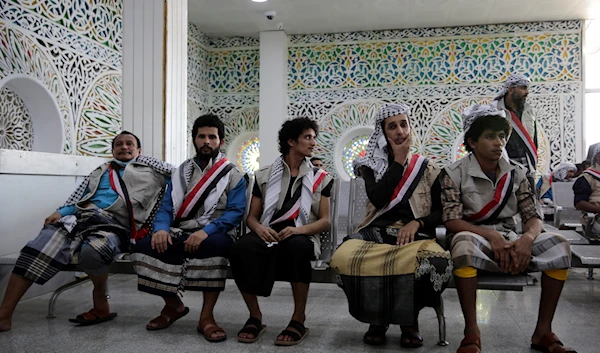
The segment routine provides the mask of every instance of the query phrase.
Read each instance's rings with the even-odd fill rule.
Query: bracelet
[[[421,219],[417,219],[417,220],[419,224],[419,228],[424,228],[425,224],[424,223]]]

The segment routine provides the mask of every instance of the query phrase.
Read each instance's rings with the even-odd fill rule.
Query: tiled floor
[[[305,341],[294,347],[274,347],[273,340],[289,319],[292,311],[292,298],[288,283],[277,283],[272,296],[261,301],[267,331],[256,344],[240,344],[234,338],[248,316],[242,299],[234,283],[228,280],[226,291],[221,296],[217,305],[216,318],[229,335],[227,342],[210,344],[195,332],[202,300],[201,293],[186,292],[183,300],[192,312],[166,330],[151,332],[145,330],[144,325],[159,312],[162,306],[160,298],[136,292],[136,277],[129,275],[115,275],[110,278],[112,309],[120,315],[113,321],[90,327],[77,327],[66,320],[90,308],[91,287],[89,283],[64,293],[57,303],[57,319],[45,319],[49,294],[22,302],[15,313],[12,331],[0,333],[0,352],[178,352],[359,352],[402,351],[399,345],[400,331],[398,327],[389,328],[387,345],[380,347],[373,347],[362,344],[362,336],[368,325],[356,321],[348,313],[346,300],[341,289],[332,284],[315,284],[311,286],[306,323],[311,332]],[[529,347],[529,339],[536,321],[540,289],[539,283],[520,292],[479,291],[478,313],[484,352],[533,352]],[[554,330],[562,340],[582,353],[600,353],[600,272],[597,280],[588,281],[584,269],[571,270],[554,322]],[[434,311],[428,307],[420,313],[420,327],[426,345],[412,352],[455,352],[462,337],[463,322],[456,290],[448,289],[444,294],[449,347],[436,346],[438,326]]]

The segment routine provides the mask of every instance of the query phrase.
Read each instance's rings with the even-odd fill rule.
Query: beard
[[[518,96],[514,91],[513,94],[511,96],[512,100],[514,103],[516,107],[515,107],[519,112],[523,112],[524,110],[524,106],[526,102],[526,96]]]
[[[214,149],[208,146],[201,146],[200,148],[196,147],[196,149],[197,157],[201,160],[209,160],[214,158],[218,155],[219,151],[219,148]],[[208,150],[209,148],[210,152]]]

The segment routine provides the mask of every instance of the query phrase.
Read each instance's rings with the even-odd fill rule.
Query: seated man
[[[109,320],[115,317],[117,313],[110,313],[106,295],[106,286],[110,264],[116,254],[129,251],[129,244],[143,237],[148,230],[147,221],[172,169],[170,165],[147,156],[140,156],[141,144],[138,138],[130,132],[123,131],[113,139],[112,150],[114,159],[101,165],[90,174],[68,199],[66,204],[48,217],[40,234],[23,248],[10,278],[5,296],[0,309],[0,331],[11,330],[12,315],[18,302],[33,283],[44,284],[67,265],[77,260],[94,283],[93,298],[94,307],[89,312],[79,315],[69,321],[89,325]]]
[[[531,340],[531,348],[544,352],[575,352],[565,347],[551,330],[552,319],[571,263],[570,245],[563,236],[542,232],[542,223],[535,209],[536,197],[528,181],[526,167],[501,157],[510,128],[503,112],[494,107],[476,105],[465,110],[464,122],[464,143],[471,154],[445,168],[441,175],[442,191],[443,217],[447,230],[454,235],[452,239],[451,253],[455,268],[455,281],[465,321],[464,336],[457,353],[475,353],[481,351],[480,333],[476,317],[476,295],[478,270],[516,274],[526,271],[543,271],[541,283],[542,291],[537,325]],[[514,218],[518,213],[524,223],[524,234],[516,234]]]
[[[582,172],[580,177],[576,180],[573,186],[574,196],[574,202],[575,208],[582,211],[582,224],[587,228],[589,220],[587,212],[596,214],[591,224],[591,229],[588,233],[597,239],[600,235],[600,224],[599,220],[600,208],[600,144],[598,144],[593,152],[593,157],[591,167]]]
[[[580,163],[576,164],[577,170],[574,175],[573,178],[576,178],[580,176],[585,170],[591,167],[591,163],[589,160],[585,160]]]
[[[230,258],[233,276],[250,312],[250,317],[238,335],[238,341],[248,343],[255,342],[266,327],[262,322],[262,314],[258,305],[257,296],[270,296],[275,280],[291,282],[295,307],[293,315],[287,329],[283,330],[276,339],[275,345],[293,345],[299,343],[309,332],[304,326],[305,310],[312,270],[310,262],[320,254],[320,242],[318,234],[329,229],[329,199],[333,179],[323,170],[313,167],[307,158],[312,155],[318,130],[317,124],[309,118],[297,118],[285,122],[279,132],[279,149],[282,154],[272,165],[259,169],[255,174],[255,183],[247,223],[252,232],[244,236],[233,245]]]
[[[561,162],[550,174],[544,175],[537,182],[536,186],[544,215],[552,217],[554,213],[554,207],[552,188],[552,184],[554,181],[559,182],[563,182],[570,181],[574,176],[577,171],[577,167],[575,164],[568,162]]]
[[[318,157],[312,157],[310,160],[311,164],[315,167],[320,169],[324,169],[323,165],[323,161]]]
[[[159,316],[149,322],[146,328],[150,330],[164,329],[189,312],[178,297],[179,292],[185,289],[203,291],[204,302],[197,329],[208,341],[217,342],[226,340],[226,334],[215,322],[213,311],[220,292],[224,290],[228,264],[227,256],[235,237],[235,228],[242,220],[246,204],[246,180],[243,173],[219,151],[224,142],[224,125],[217,116],[209,114],[197,118],[192,129],[193,142],[196,150],[196,157],[184,161],[175,171],[154,222],[154,234],[139,241],[132,250],[132,258],[138,277],[138,290],[161,296],[166,303]]]

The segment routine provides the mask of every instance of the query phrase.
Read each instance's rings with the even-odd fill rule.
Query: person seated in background
[[[582,211],[582,223],[587,230],[587,226],[592,227],[586,233],[590,234],[593,238],[600,238],[600,221],[599,217],[600,213],[600,144],[598,144],[593,152],[591,167],[585,170],[575,182],[573,186],[574,196],[574,202],[575,208]],[[590,221],[587,213],[595,214],[594,219]]]
[[[589,160],[585,160],[578,164],[576,164],[577,170],[574,175],[573,178],[576,178],[580,176],[582,172],[591,167],[591,161]]]
[[[238,341],[246,343],[254,343],[267,327],[262,324],[262,313],[256,296],[270,296],[275,281],[285,281],[291,283],[294,301],[294,312],[288,326],[276,337],[275,344],[287,346],[297,344],[305,338],[309,331],[304,325],[306,317],[305,312],[312,270],[310,261],[318,258],[320,251],[320,240],[318,234],[330,228],[330,197],[333,180],[325,171],[312,166],[307,157],[311,157],[316,143],[315,138],[318,132],[318,124],[309,118],[297,118],[285,122],[279,132],[279,148],[281,155],[269,166],[264,167],[255,172],[255,180],[247,223],[252,232],[240,238],[232,247],[230,258],[232,274],[248,308],[250,317],[238,334]]]
[[[435,226],[441,223],[441,191],[437,177],[440,171],[434,162],[419,155],[410,153],[412,139],[409,107],[400,103],[383,105],[376,118],[374,133],[370,137],[365,156],[354,161],[356,174],[364,179],[368,198],[367,213],[355,233],[347,237],[332,257],[330,266],[341,279],[341,285],[348,299],[350,313],[356,320],[371,324],[363,339],[366,344],[381,345],[386,341],[386,332],[390,324],[400,325],[402,331],[400,345],[406,348],[415,348],[423,345],[423,340],[419,332],[418,318],[419,312],[425,306],[440,306],[440,296],[451,276],[452,266],[449,254],[435,242]]]
[[[242,220],[246,205],[246,175],[219,151],[224,143],[225,126],[217,116],[210,114],[197,118],[191,130],[196,156],[183,162],[175,171],[154,222],[154,233],[137,242],[132,251],[132,260],[138,276],[138,290],[160,296],[166,303],[160,314],[146,325],[147,330],[165,329],[189,312],[178,296],[182,290],[202,291],[204,300],[197,329],[209,342],[219,342],[226,339],[226,332],[217,325],[213,313],[220,292],[224,290],[228,264],[228,253],[236,235],[235,229]]]
[[[559,234],[542,233],[542,222],[536,210],[536,195],[527,177],[528,168],[502,157],[507,137],[510,133],[510,126],[503,112],[492,106],[476,105],[465,110],[463,120],[464,144],[470,154],[447,167],[441,172],[443,217],[448,233],[453,233],[451,248],[456,286],[465,322],[464,336],[457,353],[481,353],[481,342],[476,313],[478,274],[481,270],[493,272],[516,274],[524,272],[542,271],[540,304],[536,328],[531,338],[531,348],[543,352],[576,352],[572,349],[563,347],[562,343],[552,331],[552,321],[571,262],[570,243]],[[515,217],[518,213],[524,224],[524,234],[516,234]]]
[[[542,209],[545,218],[550,217],[554,214],[554,206],[552,190],[552,184],[554,181],[559,182],[563,182],[570,181],[574,176],[577,171],[577,167],[575,164],[568,162],[562,162],[550,173],[541,177],[537,182],[536,187],[542,207]]]
[[[113,159],[101,165],[89,174],[68,199],[65,205],[45,219],[44,226],[39,235],[22,249],[10,279],[0,310],[0,331],[6,331],[11,329],[13,313],[19,301],[33,283],[42,285],[71,263],[78,262],[90,278],[94,286],[93,293],[93,308],[69,321],[85,325],[95,324],[113,319],[118,314],[110,312],[106,294],[109,267],[115,255],[129,250],[130,243],[143,238],[148,232],[148,220],[169,177],[173,166],[148,156],[141,156],[141,144],[138,137],[127,131],[123,131],[115,137],[112,143]]]
[[[323,164],[323,162],[320,158],[316,157],[312,157],[310,160],[311,163],[314,167],[325,170],[324,169]]]

